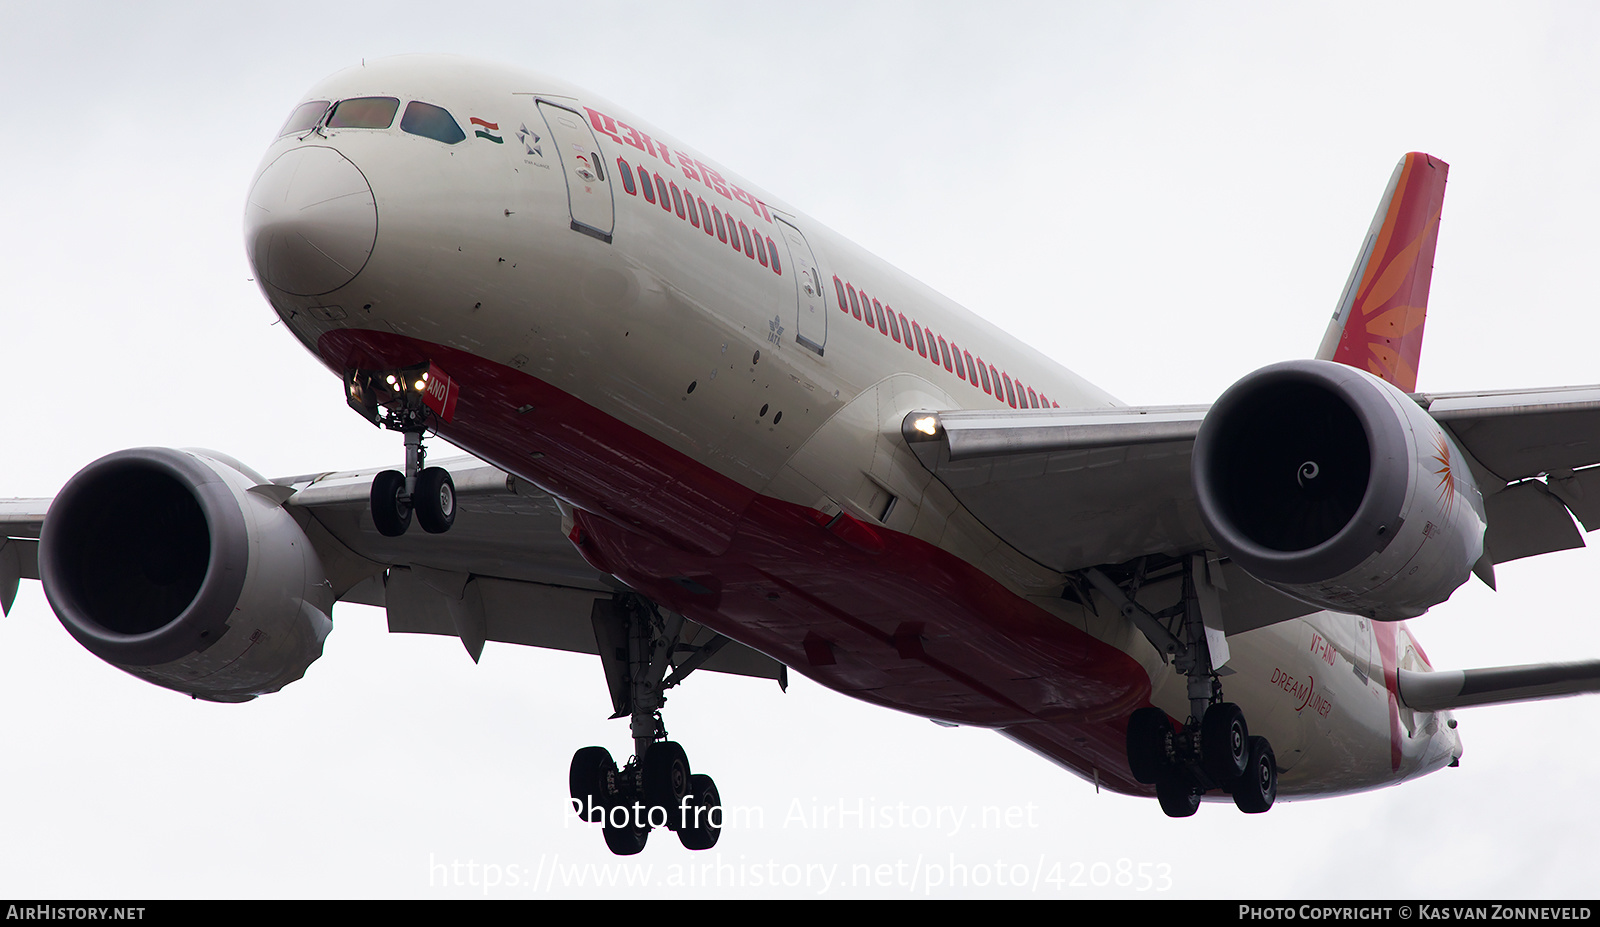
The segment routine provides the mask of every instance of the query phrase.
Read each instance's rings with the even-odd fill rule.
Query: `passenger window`
[[[631,167],[624,159],[618,158],[616,162],[624,189],[630,195],[637,195],[637,188]]]
[[[458,143],[467,137],[456,121],[444,108],[419,101],[410,101],[401,120],[401,128],[403,132],[429,138],[450,145]]]
[[[768,266],[766,250],[762,236],[758,232],[752,237],[755,247],[758,260],[762,266]]]
[[[657,202],[656,196],[654,190],[650,177],[642,165],[639,171],[638,178],[642,191],[643,195],[647,201],[653,204]]]
[[[980,357],[976,363],[976,368],[981,379],[981,387],[987,393],[991,393],[987,370]],[[969,368],[973,367],[974,363],[970,355],[967,356]]]
[[[715,234],[713,227],[712,218],[710,208],[703,199],[698,199],[699,212],[702,220],[701,224],[703,229],[709,237]]]
[[[836,274],[833,278],[841,311],[848,312],[847,300],[845,286]]]
[[[946,341],[942,336],[938,336],[938,342],[943,365],[947,371],[953,371],[953,367],[948,346]]]
[[[669,184],[671,196],[673,201],[676,213],[680,219],[686,218],[686,214],[679,189],[674,182]]]
[[[962,353],[958,346],[953,342],[951,342],[950,349],[955,365],[955,371],[960,378],[966,380],[966,369],[962,361]]]
[[[717,207],[712,207],[712,213],[716,226],[716,234],[720,241],[726,242],[727,238],[722,215]]]
[[[856,319],[861,319],[862,317],[855,290],[851,284],[846,284],[846,289],[849,298],[850,310]]]
[[[900,329],[896,320],[896,314],[890,306],[887,312],[887,319],[889,327],[889,332],[893,340],[897,343],[901,341]]]
[[[776,246],[774,242],[770,237],[766,239],[771,258],[771,265],[773,272],[781,275],[781,267],[779,262],[779,258]]]
[[[884,334],[888,335],[888,328],[884,316],[882,305],[877,299],[873,299],[873,305],[876,316],[878,329]]]
[[[398,99],[390,97],[366,97],[342,100],[335,105],[328,121],[329,128],[361,128],[386,129],[391,126],[398,108]]]
[[[913,349],[912,339],[912,325],[903,313],[899,315],[899,320],[903,337],[903,342],[909,351]]]
[[[740,234],[743,241],[743,249],[747,256],[754,259],[754,250],[752,245],[748,228],[741,220],[739,226]]]
[[[1027,390],[1029,398],[1029,406],[1036,409],[1040,407],[1037,395],[1032,388],[1028,388]]]
[[[922,331],[920,327],[917,323],[913,322],[912,324],[918,351],[922,356],[926,357],[928,353],[925,344]]]
[[[329,107],[329,100],[316,100],[303,103],[295,109],[279,132],[279,137],[306,132],[313,128],[319,123]]]
[[[1018,405],[1012,382],[1008,375],[1002,375],[1004,385],[1008,402],[1015,409]]]
[[[660,204],[665,211],[671,212],[673,208],[669,197],[669,193],[667,183],[659,174],[655,174],[654,177],[655,182]],[[680,216],[683,211],[680,204],[679,209]]]

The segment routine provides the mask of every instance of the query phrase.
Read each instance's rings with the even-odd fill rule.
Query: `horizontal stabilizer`
[[[1531,701],[1600,691],[1600,661],[1586,661],[1448,671],[1418,672],[1401,669],[1397,671],[1399,699],[1410,709],[1422,711],[1434,711],[1480,705]]]

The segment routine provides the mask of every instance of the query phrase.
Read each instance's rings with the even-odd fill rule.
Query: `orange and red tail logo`
[[[1320,357],[1369,371],[1407,392],[1415,391],[1427,303],[1448,165],[1426,154],[1414,152],[1403,157],[1375,217],[1346,292],[1332,323],[1339,335],[1330,355],[1319,352]]]

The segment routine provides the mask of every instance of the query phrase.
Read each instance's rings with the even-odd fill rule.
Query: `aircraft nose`
[[[374,195],[364,175],[350,160],[331,148],[314,146],[291,149],[270,164],[259,176],[248,197],[245,223],[247,248],[258,279],[293,295],[312,296],[328,293],[350,282],[368,261],[376,239],[377,217]]]

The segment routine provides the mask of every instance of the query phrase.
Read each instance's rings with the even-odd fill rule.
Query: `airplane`
[[[630,718],[634,757],[620,767],[598,746],[574,754],[570,798],[616,853],[633,854],[662,826],[692,850],[716,845],[718,792],[664,728],[665,692],[698,668],[783,680],[791,669],[845,694],[947,723],[989,727],[1105,789],[1154,796],[1169,816],[1190,816],[1205,799],[1265,812],[1277,799],[1334,795],[1393,784],[1454,763],[1462,753],[1452,708],[1594,690],[1595,664],[1435,672],[1406,624],[1476,575],[1492,586],[1494,564],[1583,544],[1572,517],[1592,527],[1596,387],[1432,396],[1413,392],[1446,165],[1413,152],[1396,169],[1317,354],[1250,374],[1208,406],[1129,407],[614,105],[551,78],[453,59],[410,57],[369,63],[331,77],[303,96],[251,182],[245,242],[264,295],[291,332],[340,379],[348,405],[371,424],[403,434],[404,468],[266,478],[222,453],[143,448],[89,464],[52,499],[1,502],[0,601],[8,610],[21,577],[39,579],[63,624],[92,653],[145,680],[214,701],[244,701],[294,682],[320,654],[335,600],[384,606],[391,631],[456,635],[476,660],[489,640],[600,654],[615,714]],[[430,433],[474,455],[427,466]]]

